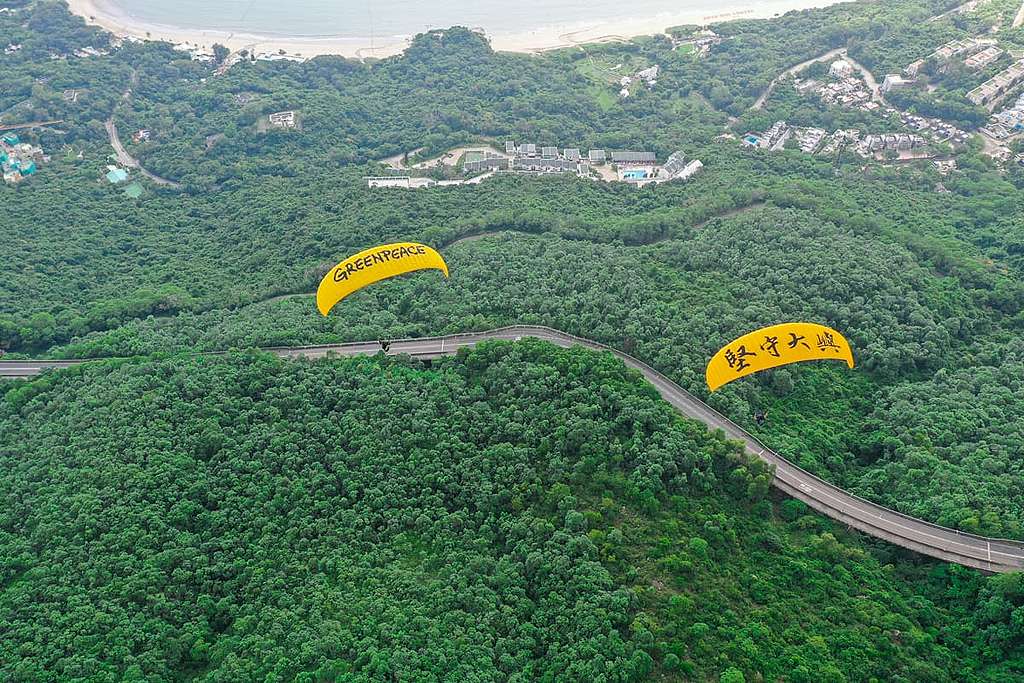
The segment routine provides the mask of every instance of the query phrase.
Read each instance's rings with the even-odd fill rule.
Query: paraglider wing
[[[439,253],[426,245],[408,242],[376,246],[345,259],[324,276],[317,290],[317,307],[324,317],[337,303],[350,294],[377,281],[413,271],[425,269],[439,269],[448,277],[448,266]]]
[[[766,327],[739,337],[718,351],[709,362],[706,369],[706,380],[710,390],[714,391],[730,381],[763,370],[795,362],[826,359],[845,360],[850,368],[855,367],[851,348],[847,340],[836,330],[819,324],[802,322],[792,322]]]

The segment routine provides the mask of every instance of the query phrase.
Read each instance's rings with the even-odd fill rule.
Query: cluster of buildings
[[[970,133],[940,119],[931,118],[887,108],[886,113],[898,113],[901,122],[909,128],[928,137],[935,142],[956,144],[963,145],[970,139]]]
[[[977,105],[986,107],[989,111],[993,111],[1008,91],[1024,81],[1024,59],[1020,59],[981,85],[967,93],[967,99]]]
[[[1020,134],[1024,131],[1024,94],[1020,94],[1013,105],[991,116],[989,124],[980,131],[993,139],[1002,140]]]
[[[865,111],[877,111],[882,114],[899,117],[902,123],[912,130],[938,142],[966,143],[971,134],[941,120],[903,112],[873,100],[864,82],[853,75],[853,66],[841,59],[831,63],[829,74],[834,80],[823,85],[813,80],[795,82],[799,92],[816,91],[826,104],[860,108]],[[913,84],[915,80],[890,73],[885,78],[879,90],[884,93]],[[804,133],[804,142],[797,140],[799,146],[813,146],[815,133]],[[771,138],[769,131],[764,134],[754,136],[763,141]],[[767,146],[783,145],[776,140]],[[755,142],[752,146],[765,146]],[[811,132],[820,129],[803,129]]]
[[[103,50],[90,46],[86,46],[75,50],[73,54],[78,57],[83,58],[105,56],[110,54],[110,50]]]
[[[675,151],[667,159],[665,164],[659,170],[659,174],[667,180],[672,179],[686,180],[700,171],[703,167],[703,163],[698,159],[694,159],[687,162],[684,154],[680,151]]]
[[[791,139],[801,151],[810,154],[830,154],[846,147],[853,147],[855,151],[863,157],[876,156],[889,152],[906,157],[919,157],[923,155],[913,155],[910,151],[924,146],[927,142],[920,135],[904,133],[870,134],[863,136],[856,130],[837,130],[830,135],[825,129],[812,127],[792,127],[783,121],[777,121],[771,128],[762,133],[747,133],[741,142],[751,147],[775,151],[782,150]]]
[[[982,68],[989,65],[998,59],[1004,52],[1001,48],[997,47],[995,39],[983,38],[972,38],[964,40],[954,39],[942,45],[926,57],[913,62],[903,69],[903,74],[911,79],[915,79],[923,67],[930,61],[943,68],[955,58],[963,56],[963,63],[971,68]]]
[[[777,151],[782,149],[793,134],[794,130],[784,121],[778,121],[769,129],[761,133],[749,132],[743,136],[742,140],[745,145],[759,149],[766,149],[772,151]]]
[[[579,148],[564,148],[506,141],[504,154],[494,150],[468,151],[462,162],[463,173],[468,175],[479,174],[464,180],[437,181],[404,175],[366,177],[368,187],[402,187],[409,188],[478,183],[496,173],[552,174],[574,173],[582,177],[624,182],[639,186],[691,178],[703,168],[703,163],[697,159],[687,160],[683,152],[677,151],[670,155],[664,164],[658,165],[654,152],[640,151],[609,151],[595,148],[584,153]]]
[[[622,76],[620,83],[621,89],[619,93],[620,97],[624,98],[629,97],[630,93],[629,86],[635,82],[640,83],[645,83],[648,87],[652,87],[656,84],[660,69],[658,65],[655,65],[638,71],[632,76]]]
[[[981,69],[991,65],[1004,55],[1006,51],[996,45],[996,40],[991,38],[971,38],[952,40],[942,45],[925,58],[914,61],[903,70],[904,79],[896,75],[887,75],[882,91],[914,82],[922,68],[930,62],[943,69],[955,59],[962,59],[963,64],[972,69]],[[1024,60],[1019,60],[1005,70],[971,91],[967,95],[967,99],[977,105],[986,107],[992,111],[1006,92],[1024,79]]]
[[[829,77],[833,80],[823,83],[812,79],[806,80],[796,79],[795,84],[796,90],[802,94],[816,93],[826,105],[836,105],[852,108],[857,108],[867,111],[878,109],[880,105],[872,99],[872,96],[863,80],[854,75],[854,70],[851,64],[845,60],[839,59],[830,64]]]
[[[964,63],[970,66],[985,66],[999,57],[1003,52],[995,46],[996,40],[988,38],[971,38],[963,40],[954,39],[939,47],[924,60],[918,60],[922,63],[930,59],[941,65],[947,63],[956,57],[964,56]],[[990,58],[993,53],[991,48],[995,48],[995,56]],[[974,63],[968,63],[968,60],[974,60]]]
[[[979,69],[992,65],[1004,55],[1006,51],[996,45],[996,40],[989,38],[971,38],[962,40],[951,40],[938,48],[926,58],[917,60],[906,67],[903,72],[908,78],[916,78],[922,67],[929,62],[934,62],[942,68],[956,58],[961,58],[968,68]],[[968,92],[966,96],[969,101],[978,106],[983,106],[992,112],[1009,91],[1024,81],[1024,59],[1019,59],[984,83]]]
[[[297,54],[288,54],[282,51],[270,52],[252,53],[251,58],[252,61],[263,61],[267,62],[288,61],[300,63],[307,61],[307,58]]]
[[[21,50],[22,46],[21,44],[16,44],[10,43],[5,47],[4,52],[5,55],[10,55],[15,53]]]
[[[37,162],[44,162],[49,160],[41,148],[21,141],[18,135],[11,132],[0,137],[0,166],[2,170],[4,183],[16,184],[37,172]]]
[[[713,31],[707,28],[704,28],[694,32],[689,38],[680,39],[672,38],[673,50],[678,49],[684,46],[691,46],[696,57],[701,57],[708,56],[712,47],[720,43],[722,39]]]
[[[225,73],[233,66],[245,60],[270,62],[283,61],[304,62],[307,58],[297,55],[289,54],[280,50],[276,52],[252,52],[240,51],[230,53],[223,63],[216,70],[217,76]],[[186,42],[174,45],[175,50],[189,54],[191,60],[206,63],[215,63],[215,55],[213,49]]]
[[[591,149],[584,155],[579,148],[560,149],[554,146],[538,146],[532,143],[517,144],[513,141],[505,141],[505,155],[487,152],[483,158],[465,161],[463,165],[464,172],[503,171],[526,173],[576,173],[582,177],[590,177],[593,167],[611,164],[615,173],[614,180],[640,185],[690,178],[703,167],[703,163],[696,159],[686,162],[682,151],[673,152],[664,165],[658,166],[655,153],[646,151],[608,151],[601,149]]]
[[[855,150],[862,156],[866,157],[874,155],[876,156],[888,152],[899,154],[924,146],[927,142],[920,135],[904,133],[888,133],[886,134],[870,134],[865,136],[856,143]],[[906,154],[905,158],[922,158],[929,155],[923,154]]]
[[[188,53],[192,61],[196,61],[206,63],[212,63],[215,59],[214,51],[203,46],[197,46],[187,42],[175,45],[173,49],[177,51]]]
[[[570,148],[560,149],[555,146],[539,146],[533,143],[525,143],[518,145],[512,141],[505,141],[505,155],[494,152],[485,152],[483,158],[471,159],[463,162],[464,173],[476,173],[490,171],[510,171],[532,173],[556,173],[575,172],[582,176],[589,175],[592,164],[604,164],[607,160],[607,153],[600,149],[590,150],[585,158],[579,148]]]
[[[994,45],[990,45],[979,52],[965,59],[965,65],[971,68],[979,69],[987,66],[995,62],[1004,52],[1004,50]]]

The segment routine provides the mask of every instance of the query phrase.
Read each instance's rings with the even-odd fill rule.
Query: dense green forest
[[[824,107],[782,81],[760,111],[748,107],[783,69],[841,46],[879,75],[898,71],[946,40],[980,34],[1015,11],[1008,0],[931,22],[958,2],[920,0],[844,3],[769,20],[715,24],[722,41],[703,59],[673,49],[664,36],[533,55],[494,52],[480,35],[459,27],[418,36],[405,55],[363,62],[323,56],[304,63],[242,63],[220,76],[164,43],[112,45],[54,0],[24,0],[0,16],[0,32],[24,49],[0,58],[1,123],[62,119],[63,123],[23,134],[53,157],[20,186],[0,186],[0,348],[11,356],[126,357],[0,388],[0,633],[0,678],[15,680],[440,680],[1003,681],[1024,679],[1024,591],[1020,576],[986,577],[866,539],[767,489],[771,474],[698,424],[682,420],[613,358],[531,342],[492,345],[430,366],[384,358],[291,364],[246,348],[421,336],[525,323],[549,325],[615,346],[652,364],[801,466],[859,495],[937,523],[986,535],[1024,538],[1021,408],[1024,314],[1024,166],[995,164],[976,139],[956,154],[957,172],[942,177],[930,161],[874,164],[850,152],[829,157],[748,149],[721,134],[765,129],[778,119],[830,128],[895,131],[894,116]],[[362,177],[382,171],[375,159],[423,147],[424,158],[464,142],[510,139],[565,146],[681,151],[705,164],[694,180],[643,188],[564,177],[501,176],[479,185],[390,192],[367,189]],[[833,325],[851,340],[858,367],[805,364],[764,373],[707,396],[703,364],[721,344],[756,327],[798,318]],[[353,295],[324,319],[310,296],[321,276],[346,254],[392,239],[425,241],[445,254],[452,278],[419,273]],[[984,120],[961,93],[988,73],[935,73],[936,90],[897,95],[898,106],[975,126]],[[179,188],[148,183],[137,200],[101,179],[110,160],[107,119],[147,169],[181,183]],[[591,60],[662,65],[657,86],[622,101],[586,68]],[[300,111],[301,128],[260,132],[260,118],[281,108]],[[999,39],[1024,47],[1024,30],[1003,27]],[[132,130],[151,129],[148,142],[130,143]],[[196,358],[191,352],[230,350],[223,358]],[[85,45],[111,54],[79,58]]]
[[[9,680],[336,680],[601,681],[678,680],[1004,680],[1024,673],[1021,643],[1024,588],[1019,575],[984,580],[974,572],[890,556],[791,501],[767,499],[769,473],[699,424],[681,419],[637,375],[610,356],[527,342],[489,345],[429,367],[378,358],[310,363],[283,361],[256,354],[91,366],[8,388],[0,406],[3,511],[0,526],[0,629],[0,669]]]

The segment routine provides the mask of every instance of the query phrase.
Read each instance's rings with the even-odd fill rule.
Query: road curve
[[[983,537],[935,525],[859,498],[803,470],[770,449],[730,420],[645,363],[629,355],[596,342],[574,336],[551,328],[536,326],[511,326],[483,332],[391,341],[388,355],[406,354],[425,359],[455,354],[459,348],[473,346],[480,342],[493,339],[516,340],[525,337],[535,337],[562,347],[580,346],[613,354],[628,366],[637,370],[657,389],[662,397],[684,415],[702,422],[712,429],[721,429],[727,437],[742,442],[747,450],[774,468],[773,485],[785,493],[802,501],[827,516],[873,536],[929,556],[989,572],[1024,571],[1024,542]],[[283,358],[372,355],[380,351],[379,343],[374,341],[318,346],[268,348],[264,350]],[[0,377],[28,377],[52,368],[62,368],[86,361],[0,361]]]
[[[761,109],[779,81],[787,75],[794,75],[806,68],[815,62],[824,60],[845,53],[846,49],[841,47],[811,58],[788,68],[775,77],[751,106],[749,110],[757,110]]]
[[[157,184],[177,188],[181,187],[180,183],[161,177],[149,171],[141,166],[140,162],[129,154],[123,145],[119,137],[113,117],[112,115],[105,123],[105,127],[109,137],[110,143],[114,150],[118,162],[123,166],[136,169],[143,175]]]

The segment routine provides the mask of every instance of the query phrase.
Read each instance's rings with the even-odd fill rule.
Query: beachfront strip
[[[627,183],[638,186],[689,179],[703,168],[703,164],[698,158],[687,161],[682,151],[673,152],[660,166],[653,151],[607,151],[603,149],[591,149],[584,154],[579,148],[559,148],[555,146],[540,146],[533,143],[517,144],[513,141],[506,141],[503,154],[494,148],[467,150],[462,158],[462,172],[468,178],[455,180],[442,180],[406,175],[375,176],[365,178],[369,187],[396,187],[411,188],[468,184],[475,184],[498,173],[510,173],[539,175],[572,173],[584,178]]]

